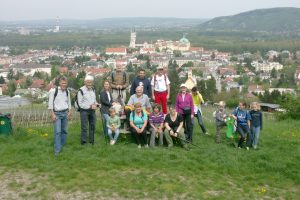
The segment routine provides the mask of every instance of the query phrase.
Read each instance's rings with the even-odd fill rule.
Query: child
[[[250,111],[251,119],[251,129],[253,140],[252,145],[255,150],[257,147],[258,142],[259,138],[260,132],[262,129],[262,112],[260,110],[260,106],[257,102],[253,102],[251,105],[251,109],[253,109]]]
[[[161,111],[161,108],[159,104],[155,104],[153,107],[153,111],[150,115],[149,119],[149,123],[151,128],[150,131],[151,129],[150,147],[154,147],[155,145],[155,137],[159,137],[159,145],[162,146],[163,146],[163,131],[164,115]]]
[[[218,111],[217,109],[214,113],[214,115],[216,122],[216,137],[215,139],[216,143],[220,143],[221,141],[221,134],[220,132],[222,128],[226,126],[225,120],[227,116],[225,112],[225,103],[224,101],[220,101],[218,107]]]
[[[249,150],[250,145],[251,147],[251,142],[252,138],[251,137],[250,126],[250,122],[251,118],[250,113],[246,110],[246,106],[247,106],[246,102],[240,102],[239,105],[239,107],[234,110],[231,115],[237,122],[237,130],[240,135],[240,139],[238,143],[238,148],[241,148],[243,143],[245,139],[245,135],[244,132],[246,132],[247,136],[246,145],[246,149]]]
[[[115,144],[117,139],[119,135],[120,121],[120,119],[118,115],[116,115],[116,113],[115,109],[111,107],[109,110],[109,113],[110,115],[107,121],[108,135],[110,139],[110,145],[114,145]],[[112,135],[113,131],[115,133],[114,138]]]

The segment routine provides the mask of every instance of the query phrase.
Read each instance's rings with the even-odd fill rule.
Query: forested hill
[[[283,8],[278,8],[262,9],[250,11],[231,16],[219,17],[215,18],[204,23],[200,25],[200,28],[204,30],[210,30],[219,31],[226,30],[249,31],[255,31],[278,32],[287,32],[291,33],[296,32],[300,33],[300,8],[295,8],[285,7]]]

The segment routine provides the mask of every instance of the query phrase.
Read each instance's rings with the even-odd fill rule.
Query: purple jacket
[[[194,111],[194,106],[192,97],[190,93],[186,93],[185,96],[184,101],[183,102],[182,93],[180,93],[177,95],[176,102],[176,111],[181,114],[183,114],[183,109],[186,107],[190,107],[191,109],[192,114]]]

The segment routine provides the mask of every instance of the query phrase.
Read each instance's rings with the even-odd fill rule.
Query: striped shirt
[[[161,111],[156,117],[155,114],[153,112],[150,114],[149,121],[150,123],[154,125],[158,125],[164,122],[164,115]]]

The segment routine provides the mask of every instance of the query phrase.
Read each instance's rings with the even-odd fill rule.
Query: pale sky
[[[61,19],[96,19],[116,17],[166,17],[189,18],[211,18],[220,16],[224,16],[236,14],[246,11],[263,8],[284,7],[296,7],[300,8],[300,0],[0,0],[1,11],[0,12],[0,21],[23,20],[48,19],[54,19],[58,16]]]

